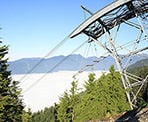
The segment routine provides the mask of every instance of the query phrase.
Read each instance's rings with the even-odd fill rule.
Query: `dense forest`
[[[109,73],[103,73],[101,77],[97,79],[94,73],[89,74],[88,78],[85,82],[84,89],[78,88],[79,81],[74,77],[72,82],[70,90],[66,90],[63,94],[59,99],[59,103],[56,103],[52,106],[41,111],[35,112],[37,113],[32,113],[30,109],[27,111],[24,110],[24,105],[22,101],[21,90],[18,86],[19,82],[17,81],[13,81],[11,77],[11,72],[7,71],[8,67],[6,56],[8,52],[8,47],[4,45],[3,46],[1,41],[0,44],[0,99],[0,122],[84,122],[92,120],[98,120],[105,117],[109,117],[130,110],[130,107],[126,97],[125,92],[126,92],[122,86],[121,82],[121,77],[120,73],[115,70],[114,66],[110,66]],[[128,69],[131,73],[143,78],[145,78],[148,72],[148,66],[145,65],[148,60],[143,60],[135,65],[133,65]],[[138,100],[139,104],[148,102],[148,85],[146,84],[143,90],[139,93]]]

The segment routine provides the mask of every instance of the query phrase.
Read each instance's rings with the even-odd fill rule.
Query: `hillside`
[[[129,66],[128,69],[129,72],[142,78],[145,78],[148,73],[148,59],[143,59],[139,61],[138,61],[135,63]]]
[[[86,122],[125,122],[123,121],[132,122],[147,122],[148,114],[148,108],[142,108],[146,106],[146,104],[145,104],[139,108],[129,111],[119,111],[116,113],[111,114],[107,113],[101,117],[98,115],[103,115],[99,112],[107,106],[107,110],[111,110],[109,111],[110,113],[112,109],[113,111],[117,110],[114,108],[119,108],[121,107],[116,107],[120,104],[116,105],[118,104],[111,104],[116,106],[113,107],[110,106],[112,101],[116,102],[115,101],[119,98],[119,100],[118,102],[124,101],[119,96],[117,97],[113,97],[113,94],[111,93],[111,89],[109,91],[109,93],[107,93],[107,89],[104,90],[105,87],[103,86],[110,86],[105,88],[109,88],[113,88],[114,94],[119,93],[121,90],[115,90],[114,84],[113,87],[110,81],[112,80],[104,80],[107,78],[111,78],[111,74],[106,74],[108,75],[103,75],[102,78],[103,83],[102,84],[101,82],[101,79],[97,80],[94,81],[93,75],[92,74],[90,78],[87,83],[87,84],[83,85],[87,88],[86,90],[88,91],[83,91],[83,93],[79,93],[75,94],[72,98],[69,92],[68,91],[65,98],[64,95],[61,97],[60,96],[60,100],[59,104],[55,104],[56,105],[55,108],[53,106],[52,109],[53,110],[53,108],[55,113],[52,112],[54,111],[51,111],[50,112],[52,116],[56,118],[57,109],[58,111],[61,104],[62,107],[60,108],[65,109],[61,112],[63,112],[62,115],[71,115],[72,114],[68,114],[73,110],[69,111],[69,107],[72,103],[67,101],[71,101],[71,98],[76,100],[78,102],[74,102],[72,109],[75,107],[75,113],[77,112],[79,113],[75,114],[77,120],[77,116],[78,118],[79,116],[78,121],[79,122],[80,119],[87,119],[87,116],[89,116],[88,120],[89,118],[93,119],[89,121],[89,120]],[[39,119],[42,117],[41,116],[47,120],[48,117],[52,117],[48,114],[46,117],[45,114],[46,114],[48,110],[51,110],[51,108],[47,108],[42,111],[34,114],[34,119]],[[104,93],[102,100],[106,100],[102,103],[103,102],[100,103],[101,94],[102,94]],[[115,76],[119,76],[114,74],[112,75],[115,79]],[[108,85],[107,85],[104,83],[108,81],[109,81]],[[111,94],[111,97],[107,95]],[[63,100],[63,104],[60,103],[62,103],[61,100]],[[68,119],[70,119],[66,116],[64,116]],[[68,108],[65,107],[67,104]],[[100,86],[98,83],[101,83],[101,84]],[[111,98],[111,100],[107,100],[110,98]],[[109,103],[107,102],[105,101],[110,101]],[[113,100],[113,98],[116,98],[116,99]],[[103,105],[105,102],[106,104],[104,105]],[[66,112],[65,114],[64,112],[65,110]],[[94,116],[98,116],[98,118],[96,117]],[[116,83],[115,83],[116,85],[118,84]],[[117,87],[118,89],[120,88],[118,87]],[[99,102],[98,100],[99,97]],[[81,102],[82,99],[82,104]],[[37,121],[32,121],[35,122]],[[101,92],[100,90],[101,88]],[[63,106],[64,104],[64,108]]]
[[[130,65],[129,69],[132,69],[142,67],[147,67],[148,65],[148,59],[144,59],[139,61],[138,61],[135,63],[131,65]]]

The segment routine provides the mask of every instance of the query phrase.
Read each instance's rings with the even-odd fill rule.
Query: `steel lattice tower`
[[[96,43],[102,48],[111,56],[113,57],[116,63],[118,71],[121,73],[121,77],[123,86],[126,91],[127,98],[130,104],[131,109],[136,106],[137,100],[137,96],[145,84],[148,83],[148,75],[144,78],[139,77],[132,74],[127,71],[127,67],[128,67],[133,56],[143,52],[146,52],[148,49],[148,1],[146,0],[117,0],[100,10],[93,14],[88,10],[83,7],[87,12],[91,14],[91,16],[79,26],[71,33],[70,38],[73,38],[78,35],[82,33],[88,36],[89,43],[90,42],[94,42]],[[134,41],[126,40],[126,36],[129,34],[125,32],[125,42],[115,38],[113,33],[119,34],[119,30],[125,29],[121,27],[125,25],[133,29],[130,31],[135,31],[136,33]],[[107,36],[106,40],[101,41],[103,40],[99,39],[103,36]],[[138,87],[138,88],[135,92],[133,89],[134,87]],[[130,82],[131,78],[135,82]],[[124,59],[124,64],[123,62]]]

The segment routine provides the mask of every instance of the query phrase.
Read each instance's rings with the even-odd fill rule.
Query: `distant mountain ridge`
[[[74,54],[67,57],[67,56],[60,55],[62,56],[57,56],[45,59],[41,58],[24,58],[19,60],[8,62],[9,66],[8,71],[9,69],[12,73],[13,74],[19,74],[36,73],[45,73],[49,72],[64,71],[76,71],[81,69],[82,68],[87,67],[91,67],[89,70],[93,68],[93,70],[108,70],[111,65],[115,65],[116,68],[116,65],[114,59],[110,56],[109,56],[103,60],[102,61],[100,60],[101,58],[94,57],[90,57],[86,58],[78,54]],[[148,59],[148,55],[144,56],[133,56],[132,59],[131,64],[132,64],[142,59]],[[43,61],[31,72],[29,72],[32,68],[33,67],[40,61]],[[90,66],[93,64],[99,60],[101,61],[92,67]],[[125,63],[125,60],[123,60],[122,63]]]

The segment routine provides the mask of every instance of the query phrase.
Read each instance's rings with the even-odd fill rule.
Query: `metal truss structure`
[[[140,91],[148,82],[148,75],[144,78],[142,78],[138,76],[132,74],[127,71],[127,67],[129,66],[131,59],[132,56],[137,55],[140,53],[147,53],[148,49],[148,31],[147,33],[148,27],[148,0],[117,0],[100,10],[93,14],[93,13],[83,7],[91,16],[79,26],[71,33],[70,38],[73,38],[78,35],[82,33],[88,36],[89,40],[88,42],[94,42],[96,43],[102,48],[111,56],[114,58],[117,66],[117,68],[121,74],[121,77],[123,86],[126,90],[126,92],[127,98],[130,104],[131,109],[136,106],[137,102],[137,97]],[[122,33],[122,37],[118,38],[117,37],[120,33],[121,31]],[[103,36],[107,38],[104,40],[99,39]],[[134,87],[138,88],[137,91],[133,90]],[[130,30],[128,33],[126,30],[128,27]],[[135,39],[131,41],[131,37]]]

